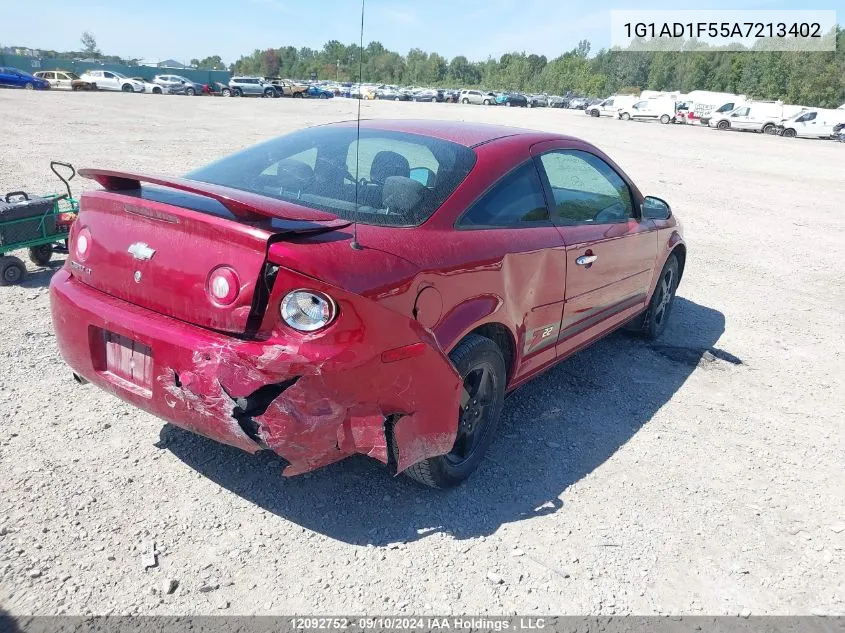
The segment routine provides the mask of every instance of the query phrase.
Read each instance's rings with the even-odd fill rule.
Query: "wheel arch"
[[[686,244],[682,241],[679,241],[672,249],[669,254],[669,256],[675,255],[677,257],[679,264],[678,279],[679,283],[683,277],[685,267],[685,263],[687,252]]]

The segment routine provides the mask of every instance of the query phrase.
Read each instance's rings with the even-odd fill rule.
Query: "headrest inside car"
[[[375,156],[372,163],[370,171],[370,180],[377,183],[384,184],[387,178],[394,176],[401,176],[407,178],[410,174],[410,168],[408,160],[402,155],[392,151],[380,151]]]
[[[280,161],[277,165],[277,182],[280,188],[289,191],[302,191],[308,189],[314,182],[314,173],[312,168],[308,165],[300,161],[292,159]]]
[[[392,176],[385,180],[382,193],[382,206],[388,209],[391,213],[410,214],[422,202],[428,190],[419,182],[408,177]]]

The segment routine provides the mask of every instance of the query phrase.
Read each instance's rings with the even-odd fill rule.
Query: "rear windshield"
[[[428,219],[468,175],[475,163],[475,153],[465,146],[425,136],[362,128],[358,142],[356,128],[326,126],[307,129],[266,142],[222,159],[187,175],[189,179],[252,192],[335,214],[339,217],[367,224],[391,226],[415,226]]]

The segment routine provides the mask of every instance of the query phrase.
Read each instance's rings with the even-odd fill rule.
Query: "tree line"
[[[845,29],[836,28],[837,51],[827,52],[768,51],[731,48],[702,48],[700,43],[686,51],[639,51],[636,40],[627,50],[603,49],[590,57],[591,45],[584,39],[573,49],[551,60],[542,55],[515,52],[482,61],[471,61],[461,55],[448,59],[437,53],[414,48],[405,55],[386,49],[380,42],[371,42],[363,50],[356,44],[347,45],[335,40],[328,41],[321,49],[286,47],[257,50],[230,65],[230,70],[237,74],[307,78],[314,72],[322,80],[357,81],[360,76],[366,83],[452,87],[477,87],[485,89],[599,96],[644,90],[709,90],[741,94],[760,99],[780,99],[786,102],[816,107],[837,107],[845,101]]]

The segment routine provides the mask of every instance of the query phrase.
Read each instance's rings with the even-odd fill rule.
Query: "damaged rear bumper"
[[[250,452],[269,448],[287,461],[286,476],[303,473],[359,452],[388,463],[391,457],[385,420],[395,421],[390,430],[397,448],[396,467],[399,472],[423,459],[447,453],[454,445],[461,381],[450,362],[425,330],[409,318],[384,309],[384,319],[396,321],[396,328],[415,339],[418,352],[397,362],[385,362],[381,349],[375,352],[370,340],[352,341],[328,354],[324,347],[293,340],[246,341],[191,325],[120,300],[82,284],[64,269],[55,274],[51,283],[52,316],[60,352],[75,374],[152,414],[185,429]],[[391,323],[380,323],[378,327],[391,327]]]

